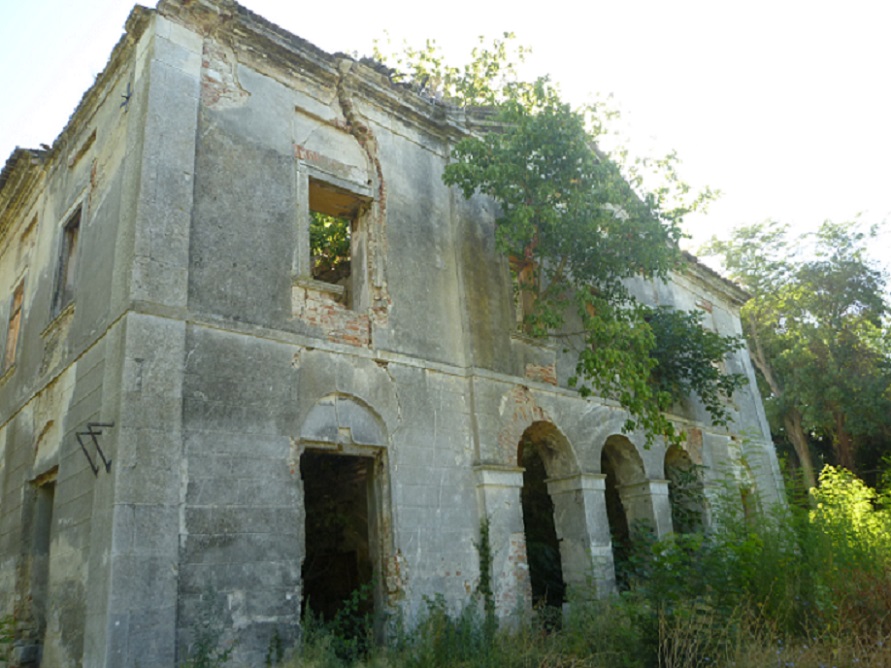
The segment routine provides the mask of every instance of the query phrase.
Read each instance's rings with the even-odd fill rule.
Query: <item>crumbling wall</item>
[[[21,629],[21,649],[42,635],[46,661],[58,665],[171,666],[193,656],[200,632],[245,665],[259,665],[276,636],[289,644],[299,633],[307,522],[301,460],[306,452],[352,457],[368,466],[367,561],[376,572],[374,604],[382,619],[398,613],[411,624],[428,599],[442,594],[451,610],[480,603],[480,528],[489,523],[492,593],[505,620],[529,603],[531,593],[522,503],[524,438],[532,440],[548,476],[536,482],[551,501],[564,581],[573,593],[592,573],[602,593],[615,586],[606,497],[627,517],[648,519],[660,534],[671,528],[663,444],[645,450],[643,434],[622,434],[626,414],[613,402],[582,398],[567,385],[575,360],[559,346],[518,334],[507,261],[494,249],[494,204],[481,196],[466,200],[441,182],[451,146],[468,131],[462,113],[391,84],[384,75],[344,56],[330,56],[226,0],[162,1],[157,11],[136,10],[124,41],[61,137],[46,154],[22,154],[15,204],[0,215],[0,297],[24,281],[24,317],[14,369],[0,369],[0,590],[25,611],[32,574],[45,569],[46,631]],[[753,473],[764,499],[779,494],[763,414],[753,385],[737,399],[734,431],[714,429],[695,400],[678,407],[674,417],[689,435],[685,453],[711,473],[761,459],[768,472]],[[695,272],[668,283],[637,285],[643,299],[701,311],[720,333],[738,333],[737,295],[714,276]],[[342,210],[351,223],[349,282],[329,284],[313,275],[308,214]],[[79,209],[82,220],[72,303],[56,311],[55,284],[65,223]],[[26,527],[50,498],[53,512],[47,541]],[[77,440],[91,422],[104,424],[98,442],[88,435],[88,461]],[[634,477],[609,459],[618,451],[635,454]],[[748,360],[739,354],[727,367],[753,377]],[[9,305],[0,301],[0,325],[9,319]]]

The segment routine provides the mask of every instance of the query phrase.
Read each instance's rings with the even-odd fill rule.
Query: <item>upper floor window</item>
[[[367,208],[367,199],[345,189],[315,179],[309,178],[309,226],[310,272],[314,280],[330,284],[338,297],[338,301],[349,308],[358,308],[364,274],[364,247],[361,229],[363,215]]]
[[[53,315],[59,315],[74,299],[74,282],[78,244],[82,213],[80,205],[64,224],[56,286],[53,304]]]
[[[9,369],[15,362],[17,346],[22,320],[23,301],[24,291],[24,279],[22,279],[14,290],[8,324],[6,342],[3,366],[3,370]]]

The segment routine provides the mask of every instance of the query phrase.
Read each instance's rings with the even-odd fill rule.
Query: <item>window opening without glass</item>
[[[63,230],[63,235],[53,312],[56,316],[74,300],[74,278],[76,265],[77,249],[81,220],[81,209],[79,206],[65,224]]]

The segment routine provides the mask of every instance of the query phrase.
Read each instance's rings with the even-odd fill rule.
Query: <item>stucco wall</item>
[[[494,594],[505,619],[530,602],[521,498],[520,442],[532,438],[542,449],[567,583],[579,586],[592,573],[603,593],[614,584],[605,502],[604,449],[632,462],[622,493],[628,517],[650,521],[659,533],[672,528],[662,444],[645,449],[642,434],[621,435],[625,414],[612,402],[583,398],[566,386],[575,360],[559,346],[518,335],[507,262],[494,249],[494,206],[482,196],[466,200],[440,180],[451,146],[469,127],[463,113],[391,85],[384,75],[348,58],[326,54],[225,0],[194,3],[164,0],[157,11],[136,10],[107,68],[50,150],[8,163],[0,202],[0,323],[9,322],[10,295],[25,278],[24,315],[14,366],[0,370],[0,594],[1,613],[27,614],[36,606],[53,612],[16,641],[13,666],[41,650],[50,665],[170,666],[187,656],[203,621],[210,618],[239,661],[257,665],[276,634],[287,642],[298,637],[307,536],[301,458],[306,450],[372,461],[369,503],[377,611],[413,620],[428,598],[442,594],[453,611],[470,602],[480,580],[480,521],[490,522]],[[780,498],[778,473],[750,362],[743,351],[727,364],[753,381],[734,398],[732,430],[714,428],[696,399],[677,407],[674,418],[688,433],[688,456],[703,468],[709,495],[730,473],[770,503]],[[357,202],[349,304],[311,276],[308,228],[310,190],[322,182]],[[665,284],[634,284],[641,300],[702,311],[705,325],[725,334],[739,334],[738,294],[714,275],[694,269]],[[64,225],[78,205],[82,212],[73,305],[56,315],[53,306]],[[39,500],[51,488],[54,502],[45,571],[34,526]],[[95,438],[111,463],[105,468],[86,429],[89,422],[107,424]],[[45,584],[46,604],[29,600],[36,578]],[[83,456],[78,433],[98,470]]]

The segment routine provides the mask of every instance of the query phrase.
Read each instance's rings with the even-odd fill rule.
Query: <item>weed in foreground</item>
[[[827,468],[821,476],[821,485],[804,504],[791,504],[753,520],[733,511],[726,512],[709,532],[670,535],[659,540],[646,530],[638,533],[624,565],[628,589],[604,600],[592,595],[574,597],[561,624],[544,624],[534,616],[511,629],[496,629],[484,601],[474,600],[460,613],[450,614],[443,599],[428,600],[425,612],[413,630],[397,629],[387,646],[368,645],[361,655],[338,654],[337,628],[306,634],[300,666],[315,668],[358,666],[365,668],[662,668],[852,668],[891,667],[891,514],[888,497],[875,493],[847,472]]]

